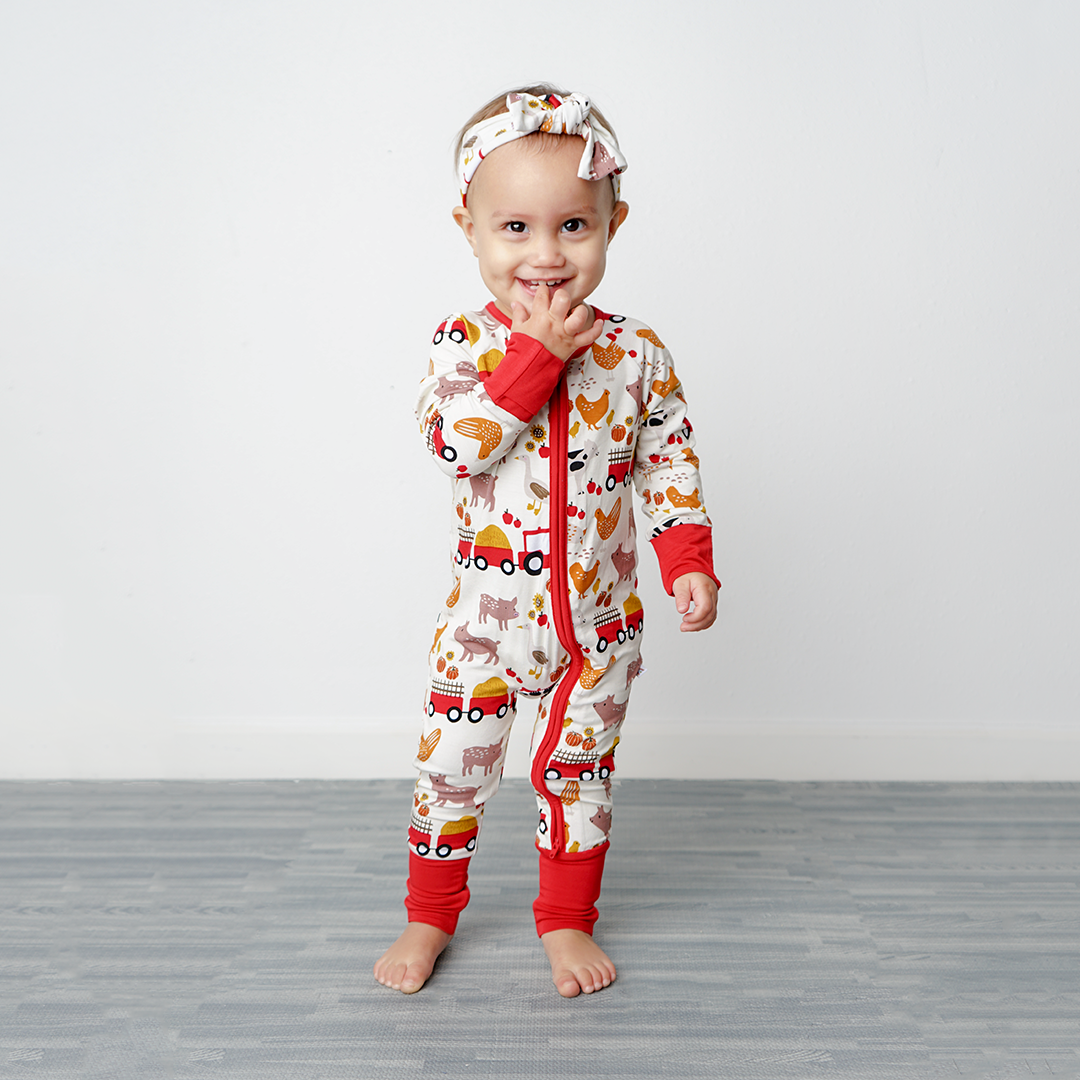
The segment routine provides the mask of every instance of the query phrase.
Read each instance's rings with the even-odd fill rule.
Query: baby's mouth
[[[554,289],[566,283],[570,279],[535,279],[531,280],[518,278],[518,281],[526,290],[530,295],[534,295],[537,288],[540,284],[546,284],[550,289]]]

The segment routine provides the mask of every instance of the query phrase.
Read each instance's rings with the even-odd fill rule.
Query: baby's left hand
[[[712,625],[716,618],[718,589],[714,581],[706,574],[699,572],[691,572],[676,578],[672,587],[677,609],[684,617],[680,629],[684,632],[702,631]],[[693,602],[693,611],[689,610]]]

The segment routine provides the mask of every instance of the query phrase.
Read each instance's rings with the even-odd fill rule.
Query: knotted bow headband
[[[496,148],[537,131],[582,136],[585,145],[577,175],[583,179],[595,181],[610,177],[614,186],[616,201],[619,197],[618,175],[628,167],[613,134],[591,114],[591,107],[588,97],[574,93],[562,99],[553,94],[542,97],[509,93],[506,100],[509,112],[480,121],[468,129],[463,138],[458,170],[463,205],[466,201],[468,186],[483,159]]]

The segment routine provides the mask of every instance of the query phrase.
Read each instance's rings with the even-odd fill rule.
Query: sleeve
[[[634,479],[648,523],[648,537],[657,556],[665,589],[670,595],[675,578],[690,572],[703,572],[720,586],[713,569],[712,534],[711,522],[705,509],[692,426],[687,416],[686,401],[669,353],[653,335],[655,347],[647,351],[642,383],[642,406],[635,454]]]
[[[428,375],[421,381],[416,413],[428,447],[442,471],[455,478],[485,473],[498,463],[553,392],[563,372],[564,363],[528,335],[515,334],[510,337],[505,354],[493,347],[478,356],[474,354],[482,333],[465,315],[450,316],[437,330],[432,343]]]

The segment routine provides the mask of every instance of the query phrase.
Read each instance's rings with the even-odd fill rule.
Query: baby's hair
[[[516,93],[524,96],[543,97],[552,94],[561,99],[569,96],[570,92],[545,83],[515,88],[494,97],[478,110],[463,126],[459,132],[455,141],[454,157],[456,162],[465,146],[465,137],[469,129],[478,122],[508,112],[506,98],[509,93]],[[593,105],[590,112],[614,135],[614,130],[600,110]],[[534,135],[544,135],[541,131]]]

